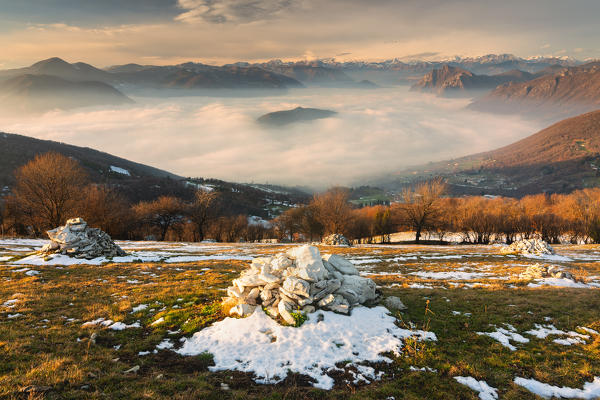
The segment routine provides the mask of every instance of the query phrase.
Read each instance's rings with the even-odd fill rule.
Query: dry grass
[[[241,261],[209,261],[181,264],[146,263],[94,266],[36,267],[41,273],[33,278],[14,271],[16,267],[0,265],[0,305],[8,299],[19,298],[14,308],[0,308],[0,398],[171,399],[384,399],[392,395],[395,399],[477,399],[476,394],[453,379],[455,375],[466,375],[485,380],[506,399],[535,398],[529,393],[511,383],[517,375],[561,386],[580,387],[600,374],[600,338],[596,336],[585,345],[564,346],[553,343],[552,338],[532,340],[512,352],[488,337],[476,335],[477,331],[492,331],[491,325],[512,324],[521,333],[550,318],[557,329],[572,330],[583,325],[600,331],[600,295],[598,290],[566,289],[527,289],[517,280],[494,280],[494,275],[516,274],[535,260],[498,258],[492,248],[407,246],[400,248],[323,248],[357,260],[378,259],[362,265],[373,273],[392,273],[396,275],[373,275],[386,295],[398,295],[408,307],[408,311],[396,314],[401,324],[435,332],[438,342],[407,342],[404,354],[385,368],[386,374],[382,381],[366,386],[350,386],[340,378],[332,392],[313,389],[304,377],[292,375],[282,383],[274,386],[256,385],[248,375],[236,372],[209,372],[210,356],[184,357],[167,350],[151,353],[164,338],[178,340],[224,317],[219,305],[223,290],[248,263]],[[493,272],[489,277],[463,281],[456,288],[446,280],[425,279],[410,273],[422,271],[456,271]],[[96,326],[83,329],[82,322],[104,317],[127,323],[140,322],[143,328],[115,331]],[[599,276],[600,268],[596,262],[559,262],[582,276]],[[281,252],[282,246],[260,246],[251,251],[266,254]],[[437,373],[410,371],[409,366],[433,368]],[[409,284],[428,284],[436,289],[410,289]],[[131,314],[131,308],[140,304],[149,304],[148,309]],[[438,255],[466,255],[475,255],[467,258],[434,258]],[[568,251],[591,252],[599,249],[586,247]],[[137,373],[123,373],[136,365],[141,366]],[[464,284],[476,284],[481,287],[465,290]],[[21,313],[20,317],[9,319],[8,314]],[[150,355],[138,356],[139,351],[150,351]],[[22,392],[33,385],[38,391]],[[227,384],[231,390],[222,390],[221,383]],[[151,325],[162,317],[165,323]],[[389,261],[402,256],[406,261]]]

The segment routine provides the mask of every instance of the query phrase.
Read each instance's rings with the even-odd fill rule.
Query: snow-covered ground
[[[181,348],[176,351],[183,355],[196,355],[208,352],[214,355],[215,366],[211,370],[236,370],[254,373],[258,383],[276,383],[282,381],[290,371],[306,375],[315,380],[314,386],[324,389],[332,389],[335,380],[327,374],[342,369],[335,365],[342,362],[349,362],[344,368],[353,367],[354,384],[360,381],[368,383],[376,379],[381,375],[372,367],[363,363],[389,363],[393,361],[380,353],[391,352],[398,355],[403,347],[403,339],[413,337],[419,340],[436,340],[435,334],[431,332],[401,329],[395,324],[396,320],[385,307],[380,306],[375,308],[359,307],[355,308],[350,316],[323,311],[311,314],[309,320],[298,328],[281,325],[268,316],[259,308],[249,317],[242,319],[228,318],[196,333],[190,338],[185,340]]]

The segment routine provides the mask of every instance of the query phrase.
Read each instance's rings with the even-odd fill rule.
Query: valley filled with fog
[[[408,91],[408,87],[368,89],[338,89],[326,88],[291,89],[284,92],[251,97],[243,90],[244,96],[133,97],[136,103],[129,105],[78,109],[74,111],[54,111],[36,115],[0,118],[0,126],[3,131],[93,148],[185,176],[218,178],[231,181],[299,185],[321,188],[331,185],[363,184],[369,177],[393,172],[408,166],[454,158],[503,146],[530,135],[544,127],[543,123],[512,116],[480,113],[465,109],[471,100],[442,98],[431,94]],[[294,108],[299,106],[332,110],[338,113],[332,117],[308,122],[300,122],[277,128],[268,128],[257,124],[256,119],[266,113]]]

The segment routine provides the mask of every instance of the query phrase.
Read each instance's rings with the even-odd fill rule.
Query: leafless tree
[[[75,210],[87,180],[87,175],[77,161],[53,152],[39,155],[16,171],[16,185],[14,189],[14,199],[25,215],[31,216],[30,222],[38,229],[51,228],[61,225],[71,214]]]
[[[211,222],[217,218],[218,199],[219,197],[218,192],[203,190],[198,190],[195,194],[195,198],[189,209],[189,217],[195,227],[195,234],[197,234],[197,240],[200,241],[204,240],[206,233]]]
[[[157,229],[159,233],[159,240],[164,240],[170,228],[183,221],[186,210],[186,205],[181,199],[169,196],[162,196],[156,200],[151,202],[141,202],[133,207],[134,212],[139,222],[146,225]]]
[[[335,187],[322,194],[315,195],[311,204],[315,211],[317,218],[324,228],[324,234],[343,233],[347,233],[352,220],[352,208],[348,202],[349,196],[347,189]]]
[[[402,202],[399,206],[408,224],[416,233],[415,241],[419,244],[422,231],[434,223],[440,212],[439,206],[441,197],[447,191],[447,186],[443,180],[438,178],[433,180],[418,184],[412,189],[405,189],[402,195]]]

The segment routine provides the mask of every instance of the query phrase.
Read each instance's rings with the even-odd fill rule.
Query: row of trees
[[[415,231],[415,242],[419,243],[423,236],[440,241],[447,239],[456,239],[456,234],[460,235],[460,241],[469,243],[486,244],[495,241],[513,242],[516,238],[530,238],[537,237],[552,243],[565,239],[575,242],[589,242],[600,243],[600,188],[578,190],[570,194],[542,194],[527,196],[520,199],[497,197],[474,196],[457,198],[444,197],[447,187],[442,180],[436,179],[405,190],[391,206],[379,206],[353,209],[348,202],[347,193],[342,189],[334,189],[324,194],[315,196],[311,204],[287,211],[276,220],[278,226],[292,238],[312,240],[327,233],[341,233],[358,242],[390,242],[392,232]]]
[[[0,233],[40,236],[47,230],[63,224],[69,217],[82,216],[90,225],[101,228],[115,238],[199,241],[209,238],[218,241],[256,241],[273,238],[295,241],[316,241],[328,234],[339,233],[359,242],[390,242],[394,231],[415,231],[415,242],[420,242],[424,236],[438,240],[448,239],[450,233],[459,233],[463,242],[486,244],[498,239],[509,243],[520,237],[540,237],[549,242],[555,243],[566,237],[573,241],[600,242],[600,189],[585,189],[568,194],[536,195],[518,199],[498,197],[492,198],[478,196],[457,198],[445,197],[446,185],[441,179],[425,182],[403,192],[397,201],[388,206],[354,208],[349,201],[348,192],[345,188],[333,188],[322,194],[316,194],[308,204],[288,209],[270,224],[250,223],[246,215],[228,215],[226,205],[218,191],[198,190],[192,198],[185,199],[175,196],[161,196],[156,199],[131,204],[117,187],[89,183],[86,174],[76,161],[54,153],[39,155],[15,172],[16,184],[10,196],[0,202]]]

